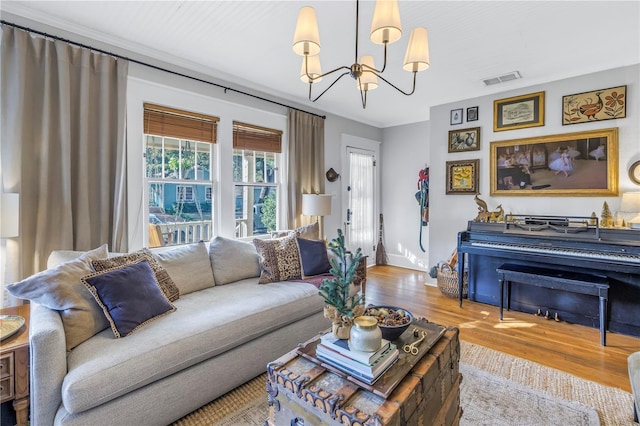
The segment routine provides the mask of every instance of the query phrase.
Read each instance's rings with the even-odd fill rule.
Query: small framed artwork
[[[474,160],[446,161],[446,194],[474,194],[478,193],[479,167],[479,159],[472,159]]]
[[[562,124],[565,125],[622,118],[626,118],[626,86],[627,85],[570,95],[563,96],[563,113]]]
[[[545,92],[538,92],[530,94],[514,97],[502,99],[494,101],[494,132],[541,126],[544,126],[544,106]]]
[[[453,125],[462,124],[463,120],[463,109],[456,109],[450,111],[450,125]]]
[[[448,153],[480,150],[480,126],[475,128],[448,131]]]
[[[479,117],[478,116],[478,107],[477,106],[473,107],[467,108],[467,122],[473,121],[477,121]]]

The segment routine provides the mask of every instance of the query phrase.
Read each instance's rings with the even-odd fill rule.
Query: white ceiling
[[[369,93],[367,108],[363,111],[354,80],[346,75],[315,104],[308,101],[308,86],[298,79],[302,58],[293,53],[291,46],[298,10],[306,4],[316,8],[322,47],[320,55],[324,72],[354,62],[355,1],[1,1],[5,20],[26,18],[184,67],[241,85],[299,103],[304,108],[317,109],[380,127],[386,127],[427,120],[431,106],[477,97],[640,62],[640,1],[399,1],[404,34],[400,41],[390,46],[386,78],[406,91],[411,87],[411,74],[400,69],[410,30],[418,25],[429,29],[431,68],[418,74],[416,93],[408,98],[381,82],[379,88]],[[382,64],[382,48],[368,40],[374,2],[363,0],[360,5],[360,55],[373,53],[377,66]],[[522,79],[488,87],[481,83],[483,79],[515,71],[522,73]],[[317,86],[326,88],[333,79],[326,77]]]

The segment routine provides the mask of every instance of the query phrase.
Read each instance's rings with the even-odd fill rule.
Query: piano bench
[[[532,266],[512,264],[503,264],[495,270],[498,274],[500,289],[500,320],[503,320],[503,310],[505,294],[505,282],[506,284],[506,308],[510,309],[511,286],[512,282],[576,293],[595,296],[599,296],[599,325],[601,336],[601,345],[606,347],[606,326],[609,283],[606,277],[575,272],[570,272]]]

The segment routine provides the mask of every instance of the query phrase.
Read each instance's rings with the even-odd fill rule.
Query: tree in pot
[[[337,338],[348,339],[352,323],[354,318],[364,313],[364,296],[358,293],[350,295],[350,285],[355,281],[357,270],[362,255],[361,248],[356,249],[355,254],[348,252],[344,245],[344,237],[341,229],[337,229],[338,237],[329,242],[329,248],[334,255],[329,260],[331,265],[330,274],[334,277],[324,279],[322,284],[319,288],[319,294],[325,301],[324,316],[332,320],[332,332]]]

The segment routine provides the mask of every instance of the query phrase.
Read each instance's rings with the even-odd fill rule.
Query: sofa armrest
[[[62,402],[61,393],[62,384],[67,371],[67,358],[64,329],[59,313],[36,303],[32,303],[30,309],[30,382],[31,404],[31,424],[36,426],[43,425],[52,425],[57,411]]]

